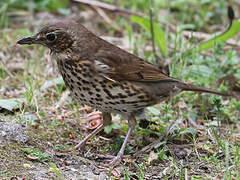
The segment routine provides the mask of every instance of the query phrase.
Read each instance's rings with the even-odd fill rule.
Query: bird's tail
[[[212,89],[206,88],[195,86],[191,84],[183,84],[179,85],[183,87],[180,88],[184,91],[190,91],[203,92],[208,93],[215,94],[223,96],[231,96],[229,93],[217,91]]]

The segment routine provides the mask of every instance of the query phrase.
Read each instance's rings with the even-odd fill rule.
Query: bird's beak
[[[17,41],[17,44],[30,44],[28,45],[33,44],[37,44],[38,42],[38,38],[37,40],[36,36],[29,36],[31,37],[27,37],[20,39],[21,40]]]

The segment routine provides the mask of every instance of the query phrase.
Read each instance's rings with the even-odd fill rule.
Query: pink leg
[[[124,153],[125,148],[128,141],[130,135],[132,131],[132,129],[133,128],[129,127],[128,131],[123,143],[121,148],[117,155],[118,156],[115,156],[111,162],[108,164],[111,165],[118,164],[121,160]]]
[[[115,165],[119,163],[120,163],[121,160],[124,153],[125,148],[131,133],[134,128],[135,128],[136,120],[134,116],[130,116],[128,119],[128,122],[129,126],[128,131],[125,138],[121,148],[116,157],[114,157],[112,161],[108,164],[111,165]]]

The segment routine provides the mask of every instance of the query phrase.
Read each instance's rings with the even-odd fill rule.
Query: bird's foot
[[[114,166],[120,164],[120,163],[122,159],[122,155],[119,155],[119,154],[113,158],[111,162],[110,160],[110,163],[108,165]]]
[[[108,159],[108,163],[104,164],[105,167],[111,167],[119,165],[121,161],[123,158],[123,154],[122,153],[118,153],[117,156],[111,156],[109,160]]]

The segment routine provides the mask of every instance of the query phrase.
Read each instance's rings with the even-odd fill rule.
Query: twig
[[[73,1],[77,2],[87,5],[95,7],[97,7],[110,11],[117,13],[120,13],[127,16],[132,15],[143,17],[144,15],[145,14],[135,12],[129,11],[128,10],[116,7],[116,6],[105,3],[92,0],[75,0]]]
[[[105,21],[106,22],[115,29],[115,30],[120,31],[120,29],[117,24],[113,22],[101,8],[95,6],[93,7],[96,11]]]

